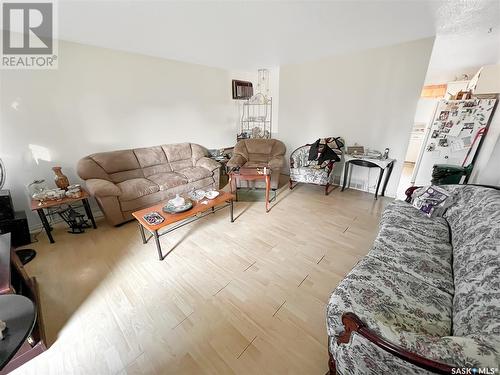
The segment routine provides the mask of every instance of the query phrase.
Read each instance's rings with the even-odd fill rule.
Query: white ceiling
[[[59,38],[92,45],[140,53],[165,58],[237,70],[246,70],[292,63],[298,63],[323,57],[438,35],[432,59],[437,71],[443,68],[450,69],[499,62],[500,36],[500,1],[473,0],[469,1],[322,1],[219,1],[80,1],[60,0],[58,5],[59,19]],[[494,31],[488,33],[490,26]]]

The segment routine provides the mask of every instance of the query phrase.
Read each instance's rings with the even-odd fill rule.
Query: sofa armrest
[[[274,169],[278,169],[278,170],[282,168],[284,164],[284,157],[282,156],[275,156],[271,158],[268,163],[269,168]]]
[[[364,343],[361,350],[353,350],[354,354],[361,357],[373,356],[374,352],[370,348],[371,345],[379,348],[379,360],[384,363],[389,362],[394,358],[398,358],[402,361],[432,372],[440,374],[450,374],[453,366],[448,363],[457,361],[459,352],[452,350],[453,345],[446,341],[452,337],[434,337],[410,333],[409,340],[405,340],[405,337],[399,337],[399,344],[385,338],[375,331],[367,327],[361,319],[354,313],[347,312],[342,315],[342,323],[344,327],[342,332],[336,334],[334,338],[337,348],[343,345],[352,345],[354,341],[355,335],[359,335]],[[334,362],[336,355],[329,348],[330,355]],[[397,371],[394,373],[401,373]]]
[[[102,197],[113,196],[121,196],[121,190],[117,185],[110,181],[102,179],[89,179],[85,181],[87,189],[92,196]]]
[[[210,158],[206,157],[202,157],[196,161],[196,166],[205,168],[213,172],[215,170],[220,168],[221,166],[221,164],[214,160]]]
[[[226,163],[227,167],[233,168],[242,167],[247,161],[247,159],[246,158],[239,154],[233,154],[233,155],[229,161]]]

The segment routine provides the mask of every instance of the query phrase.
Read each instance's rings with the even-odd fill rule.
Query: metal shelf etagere
[[[237,140],[251,138],[271,138],[272,124],[272,98],[260,93],[258,93],[243,103],[241,120],[240,121],[240,130],[237,136]]]

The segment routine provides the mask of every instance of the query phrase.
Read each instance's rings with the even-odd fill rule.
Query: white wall
[[[76,163],[81,157],[94,152],[188,141],[199,143],[209,148],[234,146],[236,135],[236,116],[231,97],[231,75],[229,71],[220,69],[144,56],[61,41],[59,45],[59,69],[52,71],[1,71],[0,157],[4,161],[7,171],[6,188],[11,190],[16,210],[28,210],[25,185],[37,178],[43,178],[53,187],[52,166],[60,165],[72,183],[78,182],[75,172]],[[29,145],[42,146],[51,156],[46,160],[35,161]],[[30,214],[30,227],[39,222],[36,215]]]
[[[391,157],[398,159],[385,195],[395,195],[414,117],[417,103],[423,84],[433,44],[432,37],[407,43],[363,51],[358,53],[323,59],[309,63],[280,66],[280,125],[279,138],[285,142],[289,152],[299,146],[325,136],[343,136],[349,146],[356,142],[367,147],[380,150],[389,147]],[[360,172],[353,174],[352,182],[366,180],[368,169],[357,168]],[[374,186],[378,171],[372,170],[369,185],[371,191]]]
[[[474,183],[500,186],[500,108],[497,102],[497,106],[493,116],[487,133],[482,143],[479,153],[475,162],[473,171],[470,179],[470,183]],[[485,95],[500,94],[500,64],[483,67],[477,83],[476,89],[474,93],[478,95],[485,94]]]

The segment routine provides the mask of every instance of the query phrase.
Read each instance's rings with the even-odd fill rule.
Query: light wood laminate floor
[[[325,324],[325,305],[332,290],[357,261],[367,253],[376,234],[381,211],[390,200],[382,197],[374,202],[373,195],[353,190],[342,192],[338,188],[325,197],[323,188],[311,185],[298,185],[294,190],[282,189],[270,213],[266,214],[262,202],[235,203],[236,222],[229,223],[229,210],[222,210],[161,238],[163,250],[173,249],[164,261],[158,261],[154,243],[142,244],[136,223],[132,222],[117,228],[109,226],[101,219],[96,230],[89,229],[82,235],[68,234],[62,226],[55,229],[55,244],[50,245],[44,233],[39,235],[39,242],[33,245],[39,255],[26,267],[29,274],[37,277],[40,284],[42,304],[48,337],[51,344],[49,350],[17,370],[18,374],[324,374],[327,369],[327,340]]]

